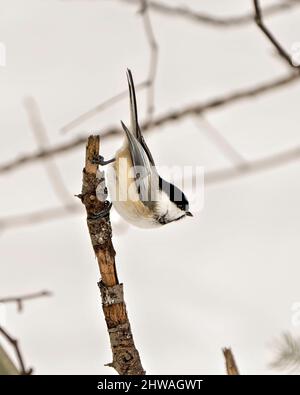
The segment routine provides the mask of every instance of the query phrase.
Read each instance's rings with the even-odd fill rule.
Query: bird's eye
[[[188,209],[188,205],[181,201],[182,202],[177,202],[177,206],[180,210],[185,211],[189,210]]]

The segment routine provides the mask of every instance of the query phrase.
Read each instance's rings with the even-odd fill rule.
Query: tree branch
[[[298,65],[294,65],[292,59],[275,37],[266,26],[263,21],[263,17],[260,5],[259,0],[253,0],[255,15],[254,19],[256,23],[259,28],[264,34],[276,49],[281,58],[288,63],[288,65],[299,70],[300,70],[300,66]]]
[[[238,375],[240,374],[237,366],[235,360],[234,356],[231,349],[229,348],[223,348],[223,353],[225,360],[226,366],[226,370],[228,375]]]
[[[74,204],[67,207],[65,206],[54,207],[31,212],[27,213],[8,216],[0,219],[0,231],[3,231],[29,225],[43,223],[52,220],[65,218],[66,217],[78,213],[82,213],[82,207],[78,204]]]
[[[176,17],[197,23],[219,28],[227,28],[243,26],[253,22],[253,14],[249,13],[242,15],[227,17],[218,17],[201,12],[195,11],[185,6],[172,6],[156,1],[152,1],[148,0],[148,4],[151,9],[159,13],[169,17]],[[287,0],[277,4],[273,4],[265,7],[263,10],[265,16],[269,16],[281,13],[282,11],[286,11],[300,5],[299,0]],[[119,2],[131,4],[138,4],[139,0],[118,0]]]
[[[196,117],[196,121],[203,124],[204,127],[202,128],[206,134],[215,145],[223,154],[223,156],[227,158],[237,167],[242,166],[247,164],[246,160],[232,145],[204,116]]]
[[[300,73],[294,72],[283,77],[272,80],[261,84],[225,94],[203,102],[193,104],[180,108],[174,110],[156,117],[149,121],[143,122],[141,126],[144,133],[156,127],[185,118],[189,116],[201,114],[205,112],[223,107],[232,104],[236,103],[242,100],[259,96],[288,85],[300,79]],[[0,165],[0,175],[15,170],[27,164],[36,162],[55,155],[60,155],[79,147],[83,145],[86,140],[86,136],[81,136],[71,141],[67,142],[39,151],[16,158]],[[107,127],[101,134],[101,140],[112,137],[121,133],[121,129],[117,127]]]
[[[113,358],[113,362],[107,365],[113,367],[119,374],[128,375],[143,375],[145,372],[142,366],[138,352],[135,346],[128,317],[124,300],[123,289],[123,284],[120,284],[118,280],[115,262],[115,251],[111,240],[112,232],[109,216],[96,220],[89,218],[93,215],[103,210],[106,204],[105,201],[99,200],[99,188],[101,187],[102,193],[106,194],[106,190],[103,174],[97,174],[99,166],[92,163],[93,158],[99,154],[99,136],[90,136],[87,143],[85,167],[83,171],[83,177],[82,192],[80,197],[87,211],[87,223],[90,236],[94,251],[96,255],[101,276],[101,280],[98,284],[100,289],[102,301],[102,306],[110,339]]]
[[[0,298],[0,304],[3,303],[16,303],[18,311],[20,312],[23,310],[23,306],[24,302],[30,300],[53,295],[52,294],[52,293],[46,290],[42,291],[28,294],[15,296]]]
[[[269,170],[281,166],[287,165],[293,162],[300,160],[300,146],[268,156],[259,159],[242,162],[234,167],[205,172],[205,185],[208,186],[217,184],[222,182],[226,182],[234,179]],[[75,204],[72,210],[68,210],[64,207],[56,207],[26,214],[12,216],[5,218],[0,218],[0,229],[5,230],[7,229],[36,224],[55,219],[61,219],[67,216],[82,212],[81,207]]]
[[[223,182],[242,177],[248,175],[264,171],[290,163],[294,161],[300,161],[300,146],[297,147],[284,151],[278,153],[270,156],[259,159],[248,161],[244,164],[231,168],[212,171],[205,174],[205,185],[215,184]]]
[[[80,115],[65,125],[59,130],[63,133],[68,132],[81,124],[87,120],[93,117],[102,111],[108,108],[117,103],[128,96],[128,89],[123,91],[108,99],[97,105],[93,108]],[[150,81],[146,80],[136,85],[135,88],[137,90],[150,86]]]

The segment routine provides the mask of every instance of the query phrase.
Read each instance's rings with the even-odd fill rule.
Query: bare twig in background
[[[168,17],[176,17],[214,27],[224,28],[237,27],[248,24],[253,22],[253,13],[248,13],[240,16],[220,17],[215,16],[193,10],[185,6],[172,6],[161,2],[148,0],[149,8]],[[287,0],[279,3],[266,6],[263,10],[264,15],[267,16],[275,15],[293,8],[300,5],[299,0]],[[138,4],[139,0],[117,0],[120,2],[131,4]]]
[[[226,370],[228,375],[238,375],[240,374],[237,366],[235,360],[234,356],[231,349],[229,348],[223,348],[223,353],[225,360],[226,366]]]
[[[40,150],[46,149],[50,144],[47,134],[46,128],[42,120],[39,108],[35,99],[31,97],[27,97],[24,101],[24,106],[28,114],[29,122]],[[72,204],[73,198],[67,189],[64,182],[60,172],[58,168],[52,158],[48,158],[43,162],[50,181],[54,191],[63,204],[63,205],[67,207]]]
[[[158,45],[154,35],[153,28],[151,20],[149,13],[148,4],[148,0],[140,0],[142,5],[142,9],[141,10],[145,32],[150,49],[150,56],[148,76],[149,85],[147,91],[147,114],[148,120],[150,123],[154,112],[155,94],[155,82],[157,70],[158,56]]]
[[[23,214],[9,216],[0,218],[0,231],[5,231],[10,229],[51,221],[49,220],[62,219],[76,213],[82,213],[82,207],[78,204],[74,203],[72,207],[70,206],[67,208],[63,206],[49,208]]]
[[[36,225],[54,220],[61,220],[67,217],[83,213],[83,209],[81,205],[74,203],[72,210],[71,211],[69,206],[67,210],[65,207],[54,207],[50,208],[18,215],[8,216],[0,219],[0,231],[4,231],[11,230],[16,228],[29,226]],[[129,225],[121,219],[114,224],[115,234],[120,235],[126,233]]]
[[[61,132],[65,133],[68,132],[99,113],[104,110],[110,107],[128,96],[128,88],[120,93],[104,101],[90,110],[82,114],[61,128]],[[147,80],[145,81],[140,83],[135,86],[136,90],[138,90],[149,86],[151,81]]]
[[[260,96],[293,83],[300,80],[300,74],[294,72],[285,76],[266,82],[219,96],[203,102],[191,104],[182,108],[179,108],[162,115],[154,117],[150,122],[146,121],[141,124],[142,131],[148,131],[159,126],[182,119],[189,116],[198,115],[211,110],[216,109],[232,104],[236,103],[242,100]],[[19,157],[0,165],[0,175],[15,170],[27,164],[36,162],[52,156],[64,154],[83,145],[86,140],[86,136],[81,136],[71,141],[67,142],[36,152]],[[118,135],[122,130],[118,127],[111,127],[103,130],[101,134],[102,140],[106,138]]]
[[[45,290],[37,292],[21,295],[0,298],[0,304],[3,303],[16,303],[18,311],[21,312],[23,309],[24,302],[34,299],[51,296],[53,294],[49,291]]]
[[[253,0],[255,15],[254,19],[257,25],[260,29],[265,35],[272,44],[277,50],[281,58],[285,60],[288,64],[288,65],[292,67],[300,70],[300,66],[298,65],[294,65],[294,64],[291,57],[285,50],[266,26],[263,21],[263,17],[260,5],[259,0]]]
[[[20,168],[24,165],[34,162],[37,162],[56,155],[64,154],[67,152],[79,147],[83,145],[86,137],[83,136],[76,138],[69,142],[63,143],[53,147],[49,147],[46,149],[37,151],[31,154],[21,155],[15,159],[1,166],[0,167],[0,174]],[[113,132],[110,134],[113,135]],[[118,131],[115,132],[118,133]]]
[[[203,126],[202,130],[204,130],[209,139],[214,143],[216,147],[218,147],[225,157],[227,158],[234,164],[238,167],[247,165],[247,161],[218,130],[204,117],[202,116],[195,119],[204,125]]]
[[[236,166],[233,168],[227,168],[205,172],[205,185],[209,186],[246,176],[289,164],[300,160],[300,146],[299,146],[282,152],[255,160],[248,160],[245,165]],[[74,204],[73,211],[68,211],[63,207],[57,207],[21,215],[11,216],[4,218],[0,218],[0,226],[3,230],[25,226],[29,226],[49,221],[49,220],[62,219],[73,214],[82,213],[82,208],[78,205]]]
[[[271,169],[296,161],[300,161],[300,146],[284,151],[280,152],[277,154],[271,155],[257,160],[247,161],[247,165],[243,166],[226,169],[222,169],[209,172],[206,173],[205,178],[205,184],[207,185],[214,184],[227,181],[244,176],[264,171]]]
[[[280,339],[277,340],[275,344],[277,354],[274,359],[274,360],[270,365],[271,368],[279,370],[285,370],[294,371],[300,369],[300,338],[295,338],[289,333],[283,333]]]
[[[138,352],[135,346],[128,317],[124,300],[123,289],[123,284],[119,283],[116,270],[115,259],[115,251],[111,240],[112,233],[109,215],[96,220],[90,217],[100,212],[106,207],[106,202],[97,200],[99,184],[105,192],[104,178],[97,177],[98,166],[92,163],[93,158],[99,155],[99,136],[90,136],[86,148],[86,158],[85,167],[83,171],[83,177],[82,192],[80,197],[87,211],[87,223],[94,251],[96,255],[101,275],[101,280],[98,284],[101,292],[102,304],[110,339],[113,356],[113,362],[107,365],[114,368],[119,374],[128,375],[143,375],[145,372],[142,366]]]
[[[23,357],[18,343],[18,340],[12,337],[4,328],[0,326],[0,334],[2,334],[5,339],[11,344],[15,351],[20,367],[20,374],[23,375],[28,375],[32,374],[33,370],[32,368],[26,369]]]

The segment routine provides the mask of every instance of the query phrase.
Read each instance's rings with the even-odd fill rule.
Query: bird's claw
[[[106,165],[115,161],[115,158],[113,158],[109,160],[105,160],[103,156],[99,155],[97,155],[92,159],[92,163],[95,164],[97,164],[102,166]]]
[[[102,209],[99,213],[91,214],[88,217],[89,220],[97,220],[105,217],[108,216],[112,206],[112,203],[110,202],[109,201],[107,206]]]

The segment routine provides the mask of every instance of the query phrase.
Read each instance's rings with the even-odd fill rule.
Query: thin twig
[[[249,24],[253,22],[253,14],[249,13],[242,15],[226,17],[218,17],[202,12],[198,12],[185,6],[174,6],[162,3],[162,2],[148,0],[148,4],[151,9],[168,17],[176,17],[197,23],[219,28],[228,28],[237,27]],[[287,0],[279,3],[266,6],[263,10],[264,15],[267,16],[275,15],[293,8],[300,5],[299,0]],[[118,0],[119,2],[131,4],[138,4],[139,0]]]
[[[155,37],[151,20],[149,13],[148,4],[148,0],[141,0],[142,7],[141,11],[142,15],[144,28],[150,50],[150,58],[148,76],[149,85],[147,91],[147,118],[150,123],[154,112],[155,94],[155,82],[157,70],[158,58],[158,52],[159,48]]]
[[[229,348],[223,348],[223,353],[225,360],[226,366],[226,370],[228,375],[238,375],[240,374],[237,366],[235,360],[234,356],[231,349]]]
[[[254,19],[256,23],[259,28],[264,34],[276,49],[281,58],[285,60],[284,61],[288,63],[288,65],[292,67],[300,70],[300,66],[294,64],[292,59],[291,57],[275,37],[271,32],[266,26],[265,24],[264,24],[262,11],[260,5],[259,0],[253,0],[254,7],[255,13]]]
[[[124,299],[123,288],[123,284],[119,283],[116,269],[115,258],[115,251],[112,242],[112,231],[109,216],[109,214],[99,219],[93,219],[94,215],[104,210],[106,206],[105,198],[98,199],[100,185],[105,197],[105,194],[106,188],[104,184],[105,181],[102,174],[98,175],[98,165],[92,163],[93,158],[99,155],[99,147],[100,141],[99,136],[90,136],[87,143],[85,167],[83,171],[83,175],[82,192],[80,196],[82,202],[85,206],[87,214],[87,223],[90,236],[94,251],[96,255],[101,276],[101,280],[98,284],[101,292],[102,304],[104,314],[110,339],[113,357],[113,361],[107,365],[114,368],[119,374],[128,375],[144,375],[145,372],[142,366],[138,351],[135,346],[127,313]]]
[[[234,164],[239,167],[239,166],[243,166],[247,165],[247,161],[218,130],[204,117],[202,116],[195,119],[201,122],[204,126],[202,129],[205,131],[206,135],[210,138],[217,148],[219,148],[223,155],[227,158]]]
[[[226,168],[205,172],[205,185],[208,187],[220,183],[243,177],[289,164],[300,160],[300,146],[283,151],[273,155],[254,160],[247,160],[246,163],[232,168]],[[74,208],[71,212],[62,207],[56,207],[49,209],[31,213],[4,218],[0,218],[0,229],[11,229],[23,226],[29,226],[49,221],[49,220],[62,219],[66,216],[72,215],[78,213],[82,213],[82,208],[74,203]]]
[[[202,113],[236,103],[242,100],[259,96],[289,85],[294,82],[299,80],[300,74],[295,72],[287,75],[261,84],[225,94],[206,101],[185,106],[155,117],[150,122],[146,121],[141,126],[144,133],[156,127],[164,125],[170,122],[174,122],[189,116],[202,114]],[[0,175],[15,170],[27,164],[36,162],[52,156],[64,154],[69,151],[82,146],[86,140],[86,136],[81,136],[71,141],[48,148],[44,150],[21,156],[6,163],[0,165]],[[111,127],[103,130],[101,137],[102,140],[117,135],[123,131],[118,127]]]
[[[3,303],[16,303],[18,311],[20,312],[23,310],[23,306],[24,302],[30,300],[48,296],[50,296],[53,294],[49,291],[45,290],[37,292],[23,295],[0,298],[0,304]]]
[[[19,155],[19,157],[14,160],[10,161],[5,164],[0,166],[0,174],[5,172],[14,170],[32,162],[37,162],[56,155],[65,154],[66,152],[74,150],[75,148],[82,147],[86,139],[86,136],[80,136],[70,141],[63,143],[57,145],[53,147],[48,147],[47,149],[36,151],[31,154]],[[114,129],[116,134],[120,131],[115,128]],[[115,133],[111,132],[110,135],[112,135]]]
[[[61,128],[61,132],[64,133],[68,132],[81,124],[91,118],[108,108],[117,103],[128,96],[128,89],[104,101],[98,105],[82,114],[77,117],[73,120],[68,123]],[[136,85],[136,90],[138,90],[149,86],[150,84],[149,79]]]
[[[58,219],[62,219],[68,216],[78,213],[82,213],[82,207],[78,204],[72,204],[74,205],[54,207],[31,212],[24,214],[19,214],[0,218],[0,231],[5,231],[7,230],[29,225],[38,224],[52,220]]]
[[[254,174],[288,164],[292,162],[300,160],[300,146],[286,150],[273,155],[250,161],[249,161],[243,166],[235,167],[227,169],[221,169],[209,172],[205,174],[205,184],[206,186],[219,183],[228,181],[248,175]]]
[[[26,369],[25,366],[24,359],[21,352],[18,342],[18,340],[14,338],[1,326],[0,327],[0,332],[3,336],[13,347],[15,351],[20,367],[20,374],[23,375],[31,375],[33,371],[33,369],[32,368]]]
[[[39,149],[42,150],[46,149],[50,144],[48,137],[46,128],[42,120],[40,111],[37,103],[35,99],[31,97],[27,97],[24,101],[24,106],[27,113],[30,125],[35,137]],[[43,162],[49,179],[54,191],[63,204],[63,205],[68,206],[72,202],[73,198],[66,187],[58,167],[56,165],[52,158],[49,158]]]

